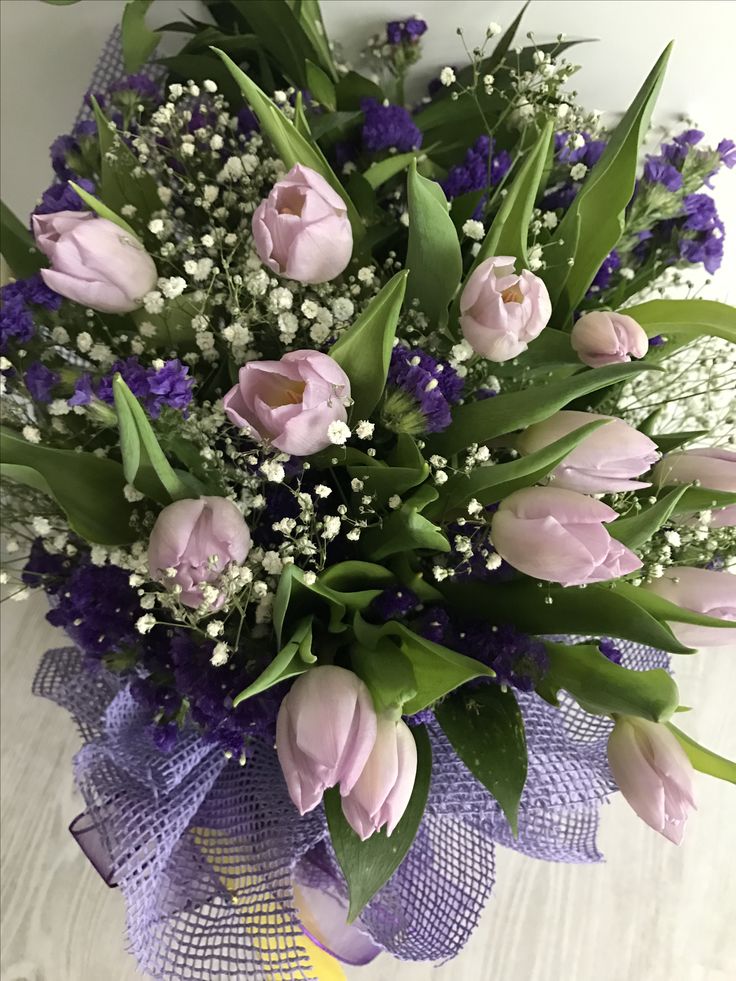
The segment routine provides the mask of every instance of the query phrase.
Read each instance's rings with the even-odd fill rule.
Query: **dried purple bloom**
[[[383,404],[382,417],[387,427],[397,432],[405,432],[415,435],[426,432],[439,432],[446,428],[451,421],[450,406],[458,402],[462,392],[462,380],[448,363],[439,361],[419,349],[413,351],[400,343],[393,348],[387,381],[388,391]]]
[[[387,22],[386,29],[386,33],[387,43],[391,45],[401,45],[403,33],[402,29],[403,27],[402,22],[397,21]]]
[[[416,609],[420,602],[415,593],[403,586],[393,586],[386,589],[370,603],[369,612],[378,622],[386,622],[390,620],[400,620],[405,618]]]
[[[505,176],[511,166],[511,157],[506,150],[495,151],[495,142],[486,135],[481,135],[467,151],[463,163],[451,168],[446,178],[440,183],[446,196],[450,200],[463,194],[496,186]]]
[[[51,390],[60,382],[60,375],[50,369],[41,362],[37,361],[30,364],[24,374],[25,385],[34,401],[41,403],[49,403],[52,399]]]
[[[656,335],[649,338],[649,348],[663,346],[666,342],[665,338],[661,335]]]
[[[52,185],[42,194],[41,203],[34,208],[33,214],[49,214],[59,211],[83,211],[87,207],[74,189],[67,183],[57,183]],[[85,178],[80,178],[76,183],[84,190],[94,194],[95,186],[93,182]]]
[[[730,169],[736,166],[736,143],[729,139],[724,139],[717,145],[717,152],[723,165]]]
[[[645,164],[644,171],[644,177],[648,182],[660,184],[673,193],[683,186],[683,180],[682,176],[675,166],[667,162],[661,157],[649,156]]]
[[[144,367],[134,355],[114,364],[108,373],[101,378],[94,389],[84,375],[77,382],[78,387],[68,404],[84,404],[90,400],[92,392],[102,401],[108,404],[114,404],[113,387],[113,379],[118,372],[130,389],[133,395],[139,400],[150,417],[157,418],[165,406],[183,411],[187,410],[192,398],[193,379],[188,376],[189,369],[177,359],[169,360],[159,369]]]
[[[592,282],[588,295],[607,289],[611,282],[614,272],[621,267],[621,259],[619,253],[614,249],[609,254],[603,262]]]
[[[623,657],[622,653],[614,644],[610,639],[604,638],[599,641],[598,648],[603,655],[614,664],[621,664]]]
[[[76,380],[74,393],[67,401],[68,405],[73,406],[89,404],[93,396],[92,378],[90,374],[84,373]]]
[[[409,113],[404,107],[396,105],[383,105],[375,99],[363,98],[360,107],[364,114],[364,121],[362,129],[362,140],[364,149],[373,152],[394,148],[402,152],[418,149],[422,143],[423,135],[414,123]]]

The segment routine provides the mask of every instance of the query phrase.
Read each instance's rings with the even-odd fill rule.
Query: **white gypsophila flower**
[[[398,495],[392,495],[388,500],[388,507],[393,510],[395,510],[401,507],[402,501],[401,497]]]
[[[274,311],[285,311],[292,310],[294,295],[288,288],[282,287],[277,287],[271,291],[269,298],[269,304]]]
[[[355,433],[356,437],[362,440],[368,440],[372,438],[375,430],[375,424],[367,420],[360,420],[355,429]]]
[[[212,93],[217,92],[218,88],[217,84],[213,80],[209,79],[205,79],[203,82],[203,86],[207,92]]]
[[[144,495],[130,483],[126,483],[123,489],[124,495],[127,501],[134,503],[144,499]]]
[[[301,313],[308,319],[314,319],[317,315],[319,308],[317,303],[310,299],[305,299],[301,306]]]
[[[321,537],[327,541],[334,539],[339,534],[341,522],[340,517],[335,515],[327,515],[323,520],[323,529],[321,535]]]
[[[450,87],[456,80],[455,73],[451,66],[446,66],[441,71],[439,77],[441,84],[446,87]]]
[[[138,632],[145,635],[156,625],[156,619],[154,615],[147,613],[140,617],[136,622],[136,628]]]
[[[316,582],[317,578],[316,574],[312,571],[306,571],[303,576],[304,583],[308,585],[312,585]]]
[[[9,581],[9,577],[7,572],[3,570],[4,571],[0,571],[0,585],[6,585]]]
[[[32,526],[34,533],[42,537],[49,534],[51,530],[51,526],[47,518],[41,516],[37,516],[32,519]]]
[[[359,527],[355,527],[346,533],[346,538],[351,541],[359,541],[361,534],[361,530]]]
[[[437,470],[434,475],[434,480],[437,485],[441,485],[445,484],[448,480],[448,474],[442,470]]]
[[[570,111],[570,107],[567,103],[562,103],[557,106],[556,115],[558,120],[562,121],[569,115]]]
[[[485,230],[482,222],[472,219],[467,219],[461,228],[464,235],[473,240],[478,241],[482,240],[485,234]]]
[[[438,454],[433,454],[435,455],[430,456],[429,461],[430,465],[436,468],[441,468],[445,466],[448,462],[446,458]]]
[[[317,496],[324,499],[330,496],[332,492],[331,488],[323,484],[319,484],[315,486],[314,492]]]
[[[327,434],[331,444],[336,445],[344,445],[351,435],[351,431],[348,425],[341,421],[335,420],[328,425]]]
[[[196,151],[196,147],[194,143],[188,141],[186,137],[184,137],[180,145],[179,149],[181,154],[186,157],[193,157]]]
[[[548,229],[554,229],[558,224],[558,217],[553,211],[549,211],[544,213],[542,220],[544,227]]]
[[[208,637],[214,639],[222,635],[224,628],[224,621],[215,619],[210,621],[206,626],[206,633]]]
[[[22,428],[21,434],[26,441],[35,444],[41,443],[41,435],[38,427],[27,425]]]
[[[502,26],[496,22],[490,22],[487,28],[486,34],[490,37],[496,36],[502,32]]]
[[[502,563],[501,556],[495,552],[490,554],[487,558],[485,562],[485,566],[488,571],[494,571],[500,567]]]
[[[53,341],[58,344],[63,345],[68,344],[70,339],[70,335],[64,327],[58,326],[53,328],[51,335]]]
[[[223,666],[228,662],[230,654],[230,650],[226,642],[219,642],[214,646],[210,661],[210,663],[215,667],[219,667]]]
[[[539,270],[543,265],[543,256],[542,247],[538,244],[531,247],[528,252],[528,256],[529,270],[534,271]]]
[[[65,399],[54,399],[48,406],[48,411],[50,415],[59,417],[71,413],[71,408]]]
[[[78,350],[82,353],[88,353],[92,347],[94,342],[92,337],[88,332],[84,331],[77,334],[76,343]]]
[[[151,291],[144,295],[143,300],[143,306],[147,313],[152,314],[158,314],[162,312],[164,308],[164,300],[162,294],[157,290]]]
[[[351,489],[357,493],[363,490],[364,486],[364,482],[358,478],[352,478],[351,483]]]
[[[224,145],[223,137],[219,134],[214,134],[210,140],[210,146],[212,150],[216,152],[222,149]]]
[[[139,335],[144,338],[151,338],[155,336],[157,332],[157,327],[152,323],[148,321],[142,321],[138,326]]]
[[[667,543],[671,546],[676,548],[682,546],[682,541],[681,536],[678,531],[673,530],[669,530],[664,532],[664,537]]]
[[[172,190],[170,188],[163,186],[158,186],[157,192],[159,199],[164,206],[166,206],[170,204],[173,194]]]
[[[483,511],[483,505],[476,499],[474,498],[470,500],[467,506],[467,511],[471,516],[475,516]]]
[[[330,335],[331,331],[329,327],[318,321],[313,324],[309,333],[311,339],[317,344],[323,343]]]
[[[173,299],[181,295],[185,290],[187,285],[186,280],[178,276],[167,278],[160,278],[157,285],[163,294],[167,299]]]
[[[348,321],[354,315],[354,304],[349,298],[339,297],[332,302],[332,312],[336,320],[342,322]]]
[[[154,218],[149,221],[148,225],[148,229],[153,235],[159,236],[163,233],[164,229],[164,221],[160,218]]]
[[[127,218],[131,218],[135,216],[137,212],[136,206],[132,204],[126,204],[121,207],[121,213],[123,217]]]
[[[270,575],[280,575],[283,569],[283,564],[282,560],[277,552],[270,550],[265,553],[262,560],[263,569]]]
[[[493,74],[485,74],[482,80],[485,92],[487,95],[491,95],[493,93],[495,78]]]
[[[450,353],[450,361],[454,364],[460,364],[470,359],[474,353],[473,349],[469,343],[465,340],[464,340],[452,346]]]
[[[285,475],[284,467],[279,463],[275,461],[265,461],[260,467],[260,471],[266,478],[269,482],[279,483],[283,482]]]
[[[439,566],[434,566],[432,570],[433,577],[436,581],[440,582],[448,578],[449,574],[448,570],[443,567]]]
[[[110,347],[106,344],[101,342],[96,342],[88,352],[90,359],[103,366],[111,364],[114,360],[114,355]]]
[[[585,176],[587,172],[587,166],[580,162],[573,165],[570,171],[570,176],[574,181],[578,181],[582,180]]]
[[[359,269],[357,273],[357,277],[359,281],[367,285],[371,284],[373,282],[375,275],[374,268],[367,266]]]

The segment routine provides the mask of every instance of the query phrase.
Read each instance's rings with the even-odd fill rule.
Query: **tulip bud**
[[[630,316],[620,313],[604,311],[595,311],[583,314],[574,325],[571,334],[571,344],[583,363],[592,367],[599,367],[610,364],[629,362],[632,357],[641,358],[648,352],[648,338],[642,327]]]
[[[336,666],[327,665],[312,668],[298,678],[282,701],[277,720],[276,749],[292,801],[303,815],[319,804],[325,790],[339,784],[343,796],[351,792],[364,767],[376,740],[377,723],[375,711],[369,689],[354,673]]]
[[[323,283],[334,279],[347,267],[352,254],[353,238],[345,202],[318,173],[308,167],[296,164],[283,179],[276,183],[266,199],[259,204],[253,216],[252,227],[256,250],[263,263],[279,275],[307,284]]]
[[[723,571],[686,567],[670,566],[662,576],[645,585],[644,588],[684,609],[720,619],[736,621],[736,575]],[[691,624],[669,622],[670,628],[681,643],[693,647],[722,646],[736,644],[736,623],[734,628],[707,627]]]
[[[347,418],[346,404],[350,397],[350,380],[341,367],[328,355],[315,351],[303,350],[288,353],[279,361],[250,361],[240,369],[238,382],[225,396],[223,402],[226,416],[234,425],[246,429],[259,440],[293,456],[307,456],[327,447],[331,442],[328,430],[331,422],[345,422]]]
[[[667,454],[655,468],[652,477],[654,483],[663,486],[695,483],[706,489],[730,492],[736,492],[736,452],[724,448],[708,447],[699,447],[694,449],[677,451]],[[736,524],[736,505],[715,510],[710,523],[712,527],[727,527]]]
[[[378,720],[377,736],[371,753],[357,781],[349,793],[343,795],[342,806],[344,815],[361,840],[365,840],[386,825],[386,834],[390,836],[406,810],[413,790],[417,767],[416,743],[409,727],[401,720],[395,721],[388,716],[381,716]]]
[[[568,586],[593,583],[620,577],[640,567],[642,563],[635,554],[611,536],[603,525],[618,518],[618,513],[600,501],[569,490],[547,487],[531,487],[517,491],[504,499],[492,520],[491,537],[497,552],[513,567],[530,576]]]
[[[212,496],[205,496],[197,499],[180,500],[164,508],[155,522],[149,541],[148,558],[151,577],[166,584],[170,588],[175,585],[181,587],[179,598],[184,605],[196,608],[203,602],[202,587],[206,584],[216,584],[225,568],[232,562],[239,564],[247,558],[251,542],[249,529],[238,508],[228,499]],[[211,606],[212,611],[220,607],[225,600],[222,594]]]
[[[595,420],[609,419],[607,423],[588,435],[550,474],[554,486],[589,494],[621,492],[650,486],[646,483],[631,479],[648,470],[659,456],[655,442],[620,419],[592,413],[566,410],[558,412],[549,418],[528,428],[517,441],[517,447],[522,454],[529,454],[541,449]]]
[[[468,280],[460,299],[460,323],[464,337],[476,353],[494,362],[501,363],[512,359],[527,349],[528,343],[539,335],[550,319],[552,310],[550,298],[544,282],[528,270],[523,270],[519,276],[514,274],[515,258],[506,256],[488,258],[477,267]]]
[[[627,801],[640,818],[675,844],[681,844],[690,810],[695,808],[692,782],[693,768],[687,756],[674,735],[666,726],[643,719],[625,715],[618,718],[608,742],[608,759],[614,779]]]
[[[97,311],[120,314],[136,310],[141,306],[143,296],[156,286],[157,272],[154,262],[138,240],[114,223],[87,212],[62,211],[43,215],[33,215],[32,222],[37,246],[51,261],[52,269],[41,269],[41,276],[48,287],[65,297]]]

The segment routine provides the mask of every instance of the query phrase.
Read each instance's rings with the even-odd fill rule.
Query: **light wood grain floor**
[[[678,850],[641,824],[620,800],[604,810],[602,840],[608,863],[590,867],[546,865],[500,850],[497,888],[480,926],[460,958],[436,970],[429,965],[400,965],[383,956],[366,969],[350,971],[351,981],[633,981],[732,981],[736,976],[736,789],[702,776],[698,783],[699,812],[693,817],[685,844]],[[27,603],[2,605],[2,960],[0,966],[2,981],[129,981],[140,976],[124,947],[124,916],[120,894],[104,887],[65,830],[81,806],[73,789],[70,761],[79,741],[65,713],[29,693],[40,652],[64,639],[43,620],[44,603],[40,595]],[[722,649],[677,662],[683,702],[699,709],[683,721],[690,733],[730,756],[736,755],[734,700],[736,693],[736,650]]]

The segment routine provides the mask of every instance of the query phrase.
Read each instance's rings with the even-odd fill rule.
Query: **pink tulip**
[[[386,825],[386,834],[390,836],[406,810],[413,790],[417,767],[416,745],[410,729],[403,721],[381,716],[378,720],[377,736],[371,753],[356,783],[349,793],[343,795],[342,806],[344,815],[361,840],[365,840]]]
[[[51,261],[52,269],[41,269],[41,275],[46,285],[59,294],[94,310],[110,313],[124,313],[139,309],[143,296],[155,287],[157,280],[156,266],[140,242],[113,222],[86,212],[61,211],[56,213],[32,216],[33,228],[37,246]]]
[[[346,404],[350,401],[350,380],[340,366],[328,355],[313,350],[301,350],[288,353],[279,361],[251,361],[240,368],[238,383],[223,398],[226,416],[234,425],[247,430],[257,439],[293,456],[307,456],[331,445],[328,429],[331,422],[347,420]]]
[[[506,256],[486,258],[471,275],[460,297],[460,324],[464,337],[476,353],[492,361],[500,363],[510,360],[526,350],[529,342],[538,336],[549,321],[552,310],[550,298],[544,282],[528,270],[524,270],[517,276],[514,272],[515,258]]]
[[[312,668],[298,678],[282,701],[277,720],[276,745],[278,756],[291,798],[302,815],[319,805],[325,790],[339,784],[343,797],[352,791],[367,761],[376,740],[377,719],[369,689],[355,674],[340,667],[328,665]]]
[[[692,783],[693,767],[677,739],[666,726],[636,717],[619,716],[608,742],[608,759],[614,779],[627,801],[640,818],[675,844],[681,844],[690,810],[695,808]]]
[[[688,567],[670,566],[662,576],[643,587],[686,610],[729,621],[736,621],[736,576],[727,572]],[[687,646],[696,647],[722,646],[736,643],[736,625],[732,628],[707,627],[690,624],[672,622],[668,624],[679,641]]]
[[[632,357],[641,358],[648,352],[648,337],[642,327],[631,317],[622,313],[603,311],[596,311],[583,314],[574,325],[571,334],[571,344],[583,363],[592,367],[597,367],[630,361]]]
[[[248,555],[251,542],[248,526],[235,504],[223,497],[205,496],[197,499],[180,500],[165,507],[158,516],[150,536],[148,554],[150,576],[170,587],[177,585],[181,587],[180,600],[184,605],[197,608],[203,601],[202,585],[211,583],[216,585],[224,569],[231,563],[241,564]],[[225,600],[221,595],[211,606],[212,610],[219,608]]]
[[[253,216],[252,227],[256,250],[263,263],[279,275],[307,284],[323,283],[334,279],[347,267],[352,255],[353,238],[345,202],[316,171],[297,163],[283,179],[276,183],[266,199],[260,203]]]
[[[736,493],[736,452],[724,448],[702,447],[689,450],[674,451],[666,455],[653,471],[653,482],[662,486],[685,484],[695,484],[706,489]],[[724,527],[736,524],[736,505],[720,509],[714,513],[711,522],[711,527]]]
[[[631,479],[648,470],[659,457],[656,445],[651,439],[619,419],[592,413],[566,410],[559,412],[547,419],[530,427],[522,434],[517,443],[521,454],[529,454],[541,449],[595,420],[609,419],[607,423],[587,436],[550,474],[554,486],[590,494],[619,492],[650,486],[646,483]]]
[[[515,492],[502,502],[492,521],[491,534],[493,544],[502,558],[515,568],[530,576],[568,586],[593,583],[617,578],[640,568],[642,563],[636,555],[610,535],[603,525],[616,519],[618,513],[600,501],[569,490],[550,487],[530,487]]]

